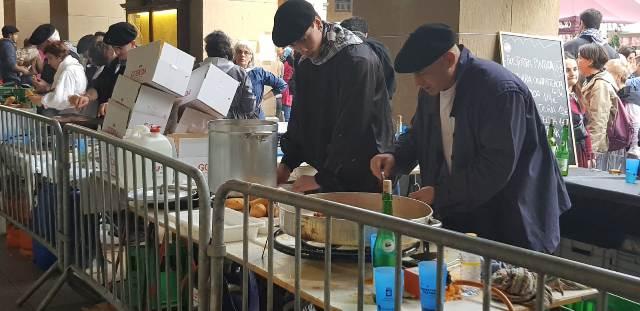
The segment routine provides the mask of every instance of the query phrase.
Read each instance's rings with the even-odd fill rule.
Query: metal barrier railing
[[[263,198],[270,201],[268,209],[268,230],[267,245],[268,249],[267,268],[267,310],[273,310],[274,268],[274,237],[273,233],[274,217],[274,203],[278,202],[295,207],[295,288],[295,310],[301,310],[301,209],[324,214],[327,227],[325,241],[331,241],[331,224],[333,218],[348,220],[358,224],[358,261],[357,310],[363,310],[364,304],[365,264],[365,252],[364,231],[365,225],[390,230],[396,233],[396,267],[395,288],[401,288],[400,282],[402,235],[433,243],[437,246],[437,280],[442,279],[444,263],[444,248],[448,247],[482,256],[485,260],[482,266],[483,296],[483,310],[489,310],[491,301],[490,267],[492,259],[498,260],[529,269],[537,274],[535,310],[544,310],[545,277],[552,276],[574,281],[599,290],[598,310],[605,310],[607,293],[611,293],[640,302],[640,278],[635,277],[504,244],[489,240],[471,237],[455,232],[428,226],[347,205],[331,202],[265,186],[233,180],[222,185],[215,194],[212,222],[213,227],[212,241],[207,252],[211,257],[211,310],[222,310],[223,264],[226,253],[226,247],[224,241],[224,230],[225,200],[230,192],[241,193],[244,197],[244,210],[249,211],[249,196]],[[249,213],[244,212],[243,252],[242,256],[243,274],[243,310],[247,310],[248,304],[247,285],[249,269],[249,247],[248,230]],[[331,310],[331,297],[330,293],[332,274],[331,263],[332,243],[325,243],[324,250],[325,259],[324,274],[324,310]],[[436,282],[436,297],[440,297],[444,289],[441,282]],[[401,310],[401,295],[395,295],[395,310]],[[437,310],[443,310],[443,303],[437,300]]]
[[[63,184],[63,155],[60,151],[63,144],[61,127],[58,121],[23,110],[0,106],[0,214],[14,226],[26,232],[44,248],[57,256],[57,260],[42,277],[37,280],[33,285],[18,301],[18,305],[22,305],[55,271],[64,269],[63,249],[66,245],[59,229],[62,219],[61,207],[63,206],[61,192],[57,191],[57,187]]]
[[[64,163],[79,163],[64,171],[63,202],[64,233],[69,242],[64,255],[68,259],[63,273],[41,305],[46,306],[64,282],[73,276],[120,310],[150,310],[154,309],[201,310],[208,304],[208,295],[197,295],[198,291],[209,292],[207,279],[209,265],[203,248],[198,248],[196,243],[208,243],[210,236],[210,206],[210,195],[206,179],[199,170],[182,162],[120,139],[75,125],[65,125],[63,135],[65,144]],[[199,231],[195,232],[195,221],[199,221]]]

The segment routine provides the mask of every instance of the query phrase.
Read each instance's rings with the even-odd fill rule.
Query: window
[[[177,47],[178,45],[178,37],[177,30],[178,26],[177,15],[177,9],[171,9],[169,10],[140,12],[128,14],[128,22],[136,26],[139,31],[139,35],[135,42],[139,45],[143,45],[157,40],[161,40]]]
[[[335,0],[335,11],[351,12],[352,10],[352,0]]]

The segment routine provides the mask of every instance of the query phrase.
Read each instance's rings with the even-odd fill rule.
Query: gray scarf
[[[314,65],[321,65],[327,62],[344,48],[351,45],[357,45],[364,42],[352,32],[342,27],[336,23],[329,23],[323,22],[323,42],[319,56],[310,59]],[[303,61],[304,57],[300,60]]]

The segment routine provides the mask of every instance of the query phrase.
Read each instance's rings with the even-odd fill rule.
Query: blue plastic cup
[[[422,311],[432,311],[436,310],[436,280],[437,276],[436,273],[437,269],[436,268],[437,264],[436,261],[423,261],[419,263],[419,272],[420,296]],[[444,304],[445,296],[447,273],[446,266],[443,266],[442,291],[440,299]]]
[[[630,184],[635,184],[638,175],[638,171],[640,164],[640,159],[626,159],[626,169],[625,173],[626,178],[626,182]]]
[[[395,295],[398,293],[395,289],[395,267],[376,267],[374,270],[374,278],[377,309],[377,311],[393,311],[394,309]],[[404,271],[401,270],[401,294],[404,290]]]

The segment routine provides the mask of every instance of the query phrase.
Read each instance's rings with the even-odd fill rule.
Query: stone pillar
[[[16,26],[20,31],[20,38],[17,44],[21,47],[24,38],[28,38],[36,27],[41,24],[50,22],[50,11],[49,0],[4,0],[4,24],[11,24]]]
[[[82,37],[88,34],[92,34],[98,31],[106,32],[111,24],[126,20],[125,10],[121,5],[126,1],[122,0],[105,0],[97,1],[75,0],[51,0],[52,23],[60,30],[62,37],[75,43]],[[54,4],[55,1],[64,2],[55,9]],[[66,26],[66,32],[63,36],[62,29]],[[55,20],[61,21],[54,24]]]
[[[370,36],[380,40],[390,49],[393,59],[409,34],[420,25],[430,22],[439,22],[447,24],[460,33],[459,42],[463,44],[479,57],[489,59],[498,60],[499,53],[498,36],[499,31],[515,32],[535,35],[558,36],[559,0],[541,0],[537,1],[519,0],[457,0],[449,1],[427,0],[403,0],[399,1],[377,0],[353,0],[353,15],[363,17],[368,20]],[[412,75],[397,74],[398,87],[393,102],[394,114],[402,114],[405,120],[410,120],[415,111],[417,100],[417,92]]]

